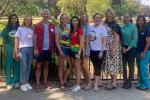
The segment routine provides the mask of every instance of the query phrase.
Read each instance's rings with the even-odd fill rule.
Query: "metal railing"
[[[5,68],[4,63],[3,50],[3,46],[5,45],[0,45],[0,77],[5,77],[6,73],[6,66]],[[103,72],[102,73],[101,77],[103,80],[107,80],[110,79],[110,76]],[[89,59],[89,69],[91,73],[92,78],[93,76],[93,67]],[[137,74],[137,68],[135,65],[134,78],[136,80],[138,75]],[[55,59],[51,62],[55,64],[51,64],[56,66],[52,66],[52,68],[57,67],[55,63],[56,63],[56,57],[53,58]],[[118,77],[119,80],[122,80],[123,79],[122,74],[119,74]],[[56,69],[58,68],[55,68],[54,73],[54,75],[58,75],[57,74],[56,71],[57,73]],[[84,77],[82,76],[81,76],[82,78]],[[53,55],[55,56],[57,55]]]

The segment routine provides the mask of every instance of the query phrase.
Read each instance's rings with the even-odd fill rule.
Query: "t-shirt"
[[[49,23],[45,23],[43,24],[44,26],[44,33],[43,46],[43,50],[49,50]]]
[[[108,36],[107,35],[107,30],[105,26],[101,24],[98,26],[90,25],[88,29],[88,32],[90,44],[90,50],[96,50],[94,51],[99,50],[97,51],[101,50],[105,50],[106,48],[107,47],[103,47],[102,44],[102,37]]]
[[[60,44],[61,46],[66,48],[70,48],[70,28],[68,24],[63,30],[59,27],[61,26],[57,26],[56,29],[56,34],[59,34],[60,38]]]
[[[28,47],[33,47],[33,29],[32,28],[24,27],[19,27],[15,35],[15,36],[19,38],[19,48]]]
[[[71,50],[75,52],[78,52],[80,47],[80,40],[79,36],[83,35],[83,29],[82,28],[78,28],[75,32],[70,32],[70,42]]]

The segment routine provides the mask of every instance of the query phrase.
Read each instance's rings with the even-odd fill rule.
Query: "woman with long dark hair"
[[[17,15],[15,14],[11,14],[8,18],[8,22],[6,26],[3,30],[1,36],[3,37],[3,41],[5,46],[4,45],[4,50],[6,58],[6,79],[7,89],[12,89],[12,85],[13,86],[16,88],[20,87],[19,86],[19,73],[20,75],[19,65],[18,61],[15,60],[13,56],[14,54],[14,43],[16,30],[18,29],[19,25],[19,20]],[[13,77],[11,77],[12,75],[12,71],[14,67],[14,72]]]
[[[83,29],[81,27],[80,20],[77,16],[73,16],[71,19],[70,24],[70,30],[71,28],[70,35],[70,50],[71,62],[75,70],[76,83],[75,87],[72,88],[72,91],[77,91],[81,89],[80,82],[81,73],[80,70],[81,61],[83,54],[82,56],[83,51],[82,53],[84,45]]]
[[[124,17],[124,24],[121,28],[122,38],[123,39],[122,43],[123,57],[123,76],[124,82],[122,88],[128,89],[131,88],[132,84],[133,83],[131,83],[134,77],[134,66],[136,51],[137,44],[138,38],[138,34],[137,27],[132,23],[132,19],[131,15],[127,14],[125,14]],[[129,76],[127,75],[127,71],[129,71]],[[128,65],[129,70],[127,70],[127,63]]]
[[[144,16],[143,15],[139,15],[137,18],[136,24],[137,22],[138,35],[138,39],[136,51],[137,51],[136,58],[137,65],[138,67],[138,76],[139,78],[138,83],[136,87],[138,88],[136,89],[146,90],[150,88],[149,73],[148,66],[150,59],[150,26],[147,26],[146,28],[146,20]]]

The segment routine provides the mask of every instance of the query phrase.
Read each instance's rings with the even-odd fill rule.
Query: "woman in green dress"
[[[18,29],[19,25],[19,20],[16,14],[13,14],[8,17],[8,22],[6,26],[3,30],[1,35],[3,39],[3,42],[5,46],[4,45],[4,50],[6,58],[6,79],[7,89],[12,89],[12,86],[15,86],[13,87],[18,88],[19,86],[19,73],[20,75],[19,63],[15,60],[13,56],[14,48],[14,42],[16,30]],[[12,71],[14,68],[14,72],[13,77],[11,77],[12,75]]]

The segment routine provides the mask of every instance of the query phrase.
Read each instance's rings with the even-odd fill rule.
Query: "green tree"
[[[112,4],[111,0],[88,0],[86,6],[88,16],[91,16],[89,17],[93,16],[94,13],[98,12],[102,14],[106,14],[105,13],[108,8],[111,8],[111,2]]]
[[[86,12],[86,6],[87,0],[59,0],[57,3],[58,9],[59,7],[60,12],[65,13],[66,13],[71,16],[74,15],[79,15],[83,12]]]

